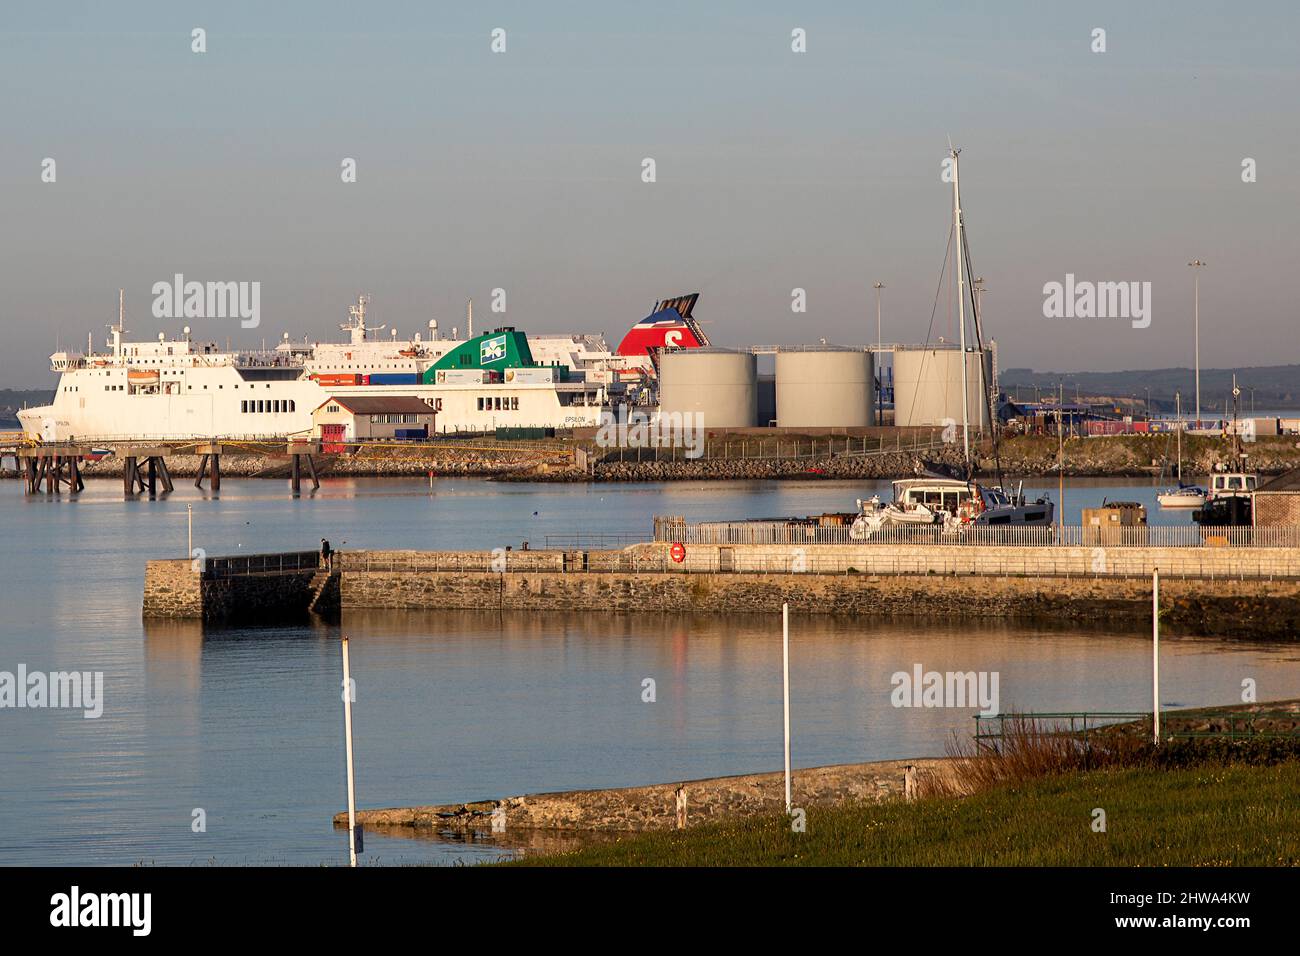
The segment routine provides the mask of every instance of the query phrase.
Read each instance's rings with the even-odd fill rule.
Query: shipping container
[[[514,427],[498,427],[495,431],[495,438],[499,440],[526,440],[548,438],[553,438],[555,434],[555,428],[512,426]]]
[[[368,378],[368,385],[410,385],[419,384],[420,378],[419,373],[372,373]]]
[[[320,384],[324,386],[350,386],[360,384],[361,376],[356,374],[328,373],[314,374],[310,377],[315,380]]]
[[[394,433],[394,437],[399,440],[421,440],[428,437],[428,433],[427,426],[419,426],[421,427],[403,428],[395,429]]]

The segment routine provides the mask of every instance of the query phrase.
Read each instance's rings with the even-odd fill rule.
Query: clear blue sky
[[[349,3],[18,3],[7,8],[0,35],[0,331],[0,387],[51,384],[46,357],[58,341],[78,347],[115,317],[118,287],[127,289],[128,327],[143,339],[165,327],[150,315],[151,284],[181,271],[188,279],[261,281],[262,328],[245,334],[233,320],[196,320],[196,335],[251,344],[281,335],[331,337],[358,291],[372,293],[374,318],[410,332],[436,316],[444,328],[463,324],[464,300],[472,295],[482,324],[491,288],[508,290],[508,323],[530,331],[602,330],[615,340],[662,295],[702,291],[698,314],[718,344],[875,340],[873,280],[885,281],[885,340],[924,340],[946,243],[950,197],[938,174],[948,135],[962,147],[963,190],[976,269],[987,278],[986,327],[1001,345],[1001,365],[1066,370],[1191,365],[1191,258],[1209,260],[1202,279],[1203,365],[1241,366],[1298,362],[1296,179],[1299,14],[1293,4],[1149,3]],[[1084,280],[1153,282],[1153,324],[1142,331],[1122,321],[1043,319],[1041,286],[1070,272]],[[790,313],[791,288],[808,290],[808,314]],[[358,160],[358,183],[340,182],[342,158]],[[507,30],[507,53],[489,52],[492,28]],[[792,28],[807,30],[808,53],[790,52]],[[1258,160],[1258,182],[1241,183],[1242,158]],[[42,158],[57,160],[57,184],[40,182]],[[192,28],[207,29],[207,53],[190,52]],[[1107,29],[1107,53],[1090,52],[1092,28]],[[656,158],[658,182],[642,184],[640,161]],[[945,296],[934,334],[948,332]]]

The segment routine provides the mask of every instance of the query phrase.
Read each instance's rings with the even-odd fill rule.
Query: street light
[[[880,359],[882,346],[881,325],[881,291],[885,286],[883,282],[877,280],[873,285],[876,292],[877,320],[877,348],[873,363],[879,383],[877,393],[877,425],[883,425],[883,372],[880,365]]]
[[[1199,259],[1195,259],[1187,265],[1194,268],[1194,290],[1195,366],[1196,416],[1197,427],[1199,428],[1201,412],[1200,374],[1199,359],[1199,270],[1207,264]]]

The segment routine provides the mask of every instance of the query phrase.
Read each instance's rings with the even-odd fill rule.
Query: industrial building
[[[822,427],[864,427],[872,424],[874,415],[874,382],[872,353],[863,350],[829,346],[821,346],[777,351],[775,359],[776,425],[783,428]]]
[[[962,389],[963,352],[957,347],[940,345],[923,347],[897,346],[893,355],[895,426],[940,426],[963,422],[963,414],[972,428],[983,429],[989,427],[989,404],[985,390],[995,388],[994,365],[991,352],[965,351],[966,400],[963,408]]]
[[[1253,523],[1257,526],[1300,526],[1300,469],[1296,469],[1268,480],[1257,486],[1253,499]]]
[[[660,357],[660,413],[663,417],[678,414],[701,414],[705,426],[711,428],[742,428],[758,425],[758,391],[757,356],[751,352],[712,348],[698,348],[684,351],[666,351]]]
[[[407,396],[388,396],[332,395],[312,412],[313,435],[324,442],[348,442],[366,440],[414,439],[426,437],[434,430],[435,410],[430,405],[418,398]]]

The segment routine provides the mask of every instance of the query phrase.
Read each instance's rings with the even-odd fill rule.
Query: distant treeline
[[[1038,372],[1028,369],[1006,369],[999,377],[1000,384],[1010,397],[1025,400],[1032,399],[1035,386],[1045,397],[1063,385],[1067,402],[1074,399],[1076,392],[1081,396],[1134,399],[1143,403],[1149,394],[1153,406],[1173,410],[1176,393],[1181,393],[1183,410],[1187,410],[1195,395],[1195,374],[1191,368],[1175,368],[1110,372]],[[1203,406],[1221,409],[1225,400],[1231,403],[1231,392],[1234,373],[1241,391],[1239,408],[1244,412],[1250,410],[1252,398],[1256,409],[1300,408],[1300,364],[1232,369],[1201,369],[1201,393]]]
[[[55,391],[44,389],[28,390],[0,389],[0,425],[11,427],[17,424],[16,412],[21,408],[48,404],[53,401]]]

